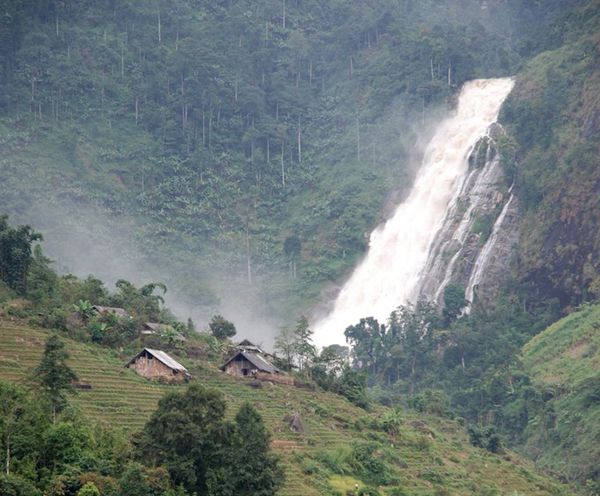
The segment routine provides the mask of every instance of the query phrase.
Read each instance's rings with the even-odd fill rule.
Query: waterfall
[[[452,115],[440,123],[426,150],[413,186],[405,201],[398,206],[391,218],[371,232],[367,255],[341,289],[330,313],[314,325],[315,342],[319,345],[345,342],[344,331],[346,327],[355,323],[362,317],[373,316],[383,323],[395,308],[415,299],[421,291],[424,268],[428,265],[429,255],[439,232],[443,230],[449,212],[460,207],[458,200],[465,189],[469,188],[474,176],[485,177],[493,160],[487,160],[483,171],[469,170],[469,157],[496,120],[502,104],[515,83],[509,78],[469,81],[460,92],[457,108]],[[459,223],[457,232],[466,232],[468,225]]]
[[[509,190],[510,196],[494,224],[492,233],[490,237],[486,242],[483,248],[478,255],[476,260],[470,277],[467,286],[465,293],[465,298],[469,303],[465,310],[469,314],[471,302],[473,302],[475,289],[480,282],[491,255],[498,239],[499,233],[507,213],[513,201],[514,197],[512,191],[514,183]]]

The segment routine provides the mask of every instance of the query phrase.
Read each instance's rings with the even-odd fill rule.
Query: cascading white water
[[[420,275],[427,258],[429,247],[442,226],[447,208],[459,194],[468,172],[468,155],[478,140],[496,120],[501,106],[513,87],[514,81],[509,78],[475,80],[465,84],[461,91],[455,113],[441,123],[426,149],[422,163],[413,186],[406,200],[398,206],[392,217],[371,233],[368,253],[341,290],[334,304],[332,312],[314,325],[315,341],[319,346],[345,342],[343,333],[346,327],[355,323],[362,317],[372,316],[384,323],[392,310],[414,298]]]
[[[514,183],[509,190],[510,196],[494,224],[491,236],[486,242],[483,248],[479,254],[475,262],[474,267],[467,285],[465,292],[465,298],[469,303],[465,310],[466,314],[470,312],[470,304],[473,302],[475,289],[482,279],[484,271],[498,238],[498,233],[514,198],[512,191]]]

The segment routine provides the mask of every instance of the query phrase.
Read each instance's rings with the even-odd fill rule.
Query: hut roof
[[[168,324],[159,323],[151,322],[146,322],[144,325],[144,329],[153,331],[158,332],[162,331],[170,327]]]
[[[168,324],[158,323],[146,322],[140,332],[140,334],[144,335],[161,334],[169,330],[173,331],[172,337],[175,340],[183,342],[187,341],[187,338],[180,333],[176,331],[172,326]]]
[[[112,314],[121,317],[125,318],[130,317],[128,313],[125,309],[117,307],[107,307],[98,305],[94,305],[92,308],[101,314]]]
[[[163,351],[145,348],[141,351],[126,364],[126,367],[132,363],[145,352],[151,355],[165,365],[171,369],[183,372],[187,372],[186,368]]]
[[[260,353],[264,353],[262,349],[258,346],[246,339],[244,339],[244,340],[236,344],[235,347],[238,350],[253,352]]]
[[[279,369],[272,364],[268,362],[265,358],[258,354],[247,351],[239,351],[236,353],[225,362],[221,368],[223,369],[237,357],[241,355],[259,370],[264,372],[273,373],[278,373]]]

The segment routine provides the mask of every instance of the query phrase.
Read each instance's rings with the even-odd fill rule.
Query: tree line
[[[0,493],[7,496],[160,496],[215,495],[224,496],[236,494],[273,496],[283,482],[283,472],[276,459],[269,452],[269,434],[255,408],[248,404],[241,405],[233,421],[224,420],[225,402],[220,393],[195,384],[182,391],[165,395],[143,430],[129,439],[107,428],[91,424],[68,404],[67,396],[73,392],[73,383],[77,378],[67,363],[68,355],[61,340],[53,334],[47,340],[42,359],[30,378],[27,389],[0,380],[0,459],[3,469],[0,478]]]

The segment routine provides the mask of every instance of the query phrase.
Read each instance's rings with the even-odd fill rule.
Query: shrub
[[[0,474],[0,494],[4,496],[41,496],[41,492],[34,487],[31,483],[15,475],[10,475]]]
[[[468,431],[470,441],[473,446],[483,448],[492,453],[498,453],[502,447],[500,436],[498,435],[494,426],[489,426],[482,428],[474,426],[469,426]]]
[[[449,408],[449,401],[448,397],[444,392],[436,390],[426,390],[421,393],[412,397],[409,401],[409,406],[410,406],[419,412],[439,415],[441,416],[452,417],[452,414]]]
[[[93,482],[88,482],[77,492],[77,496],[100,496],[101,494],[99,490],[95,485]]]
[[[377,489],[372,487],[367,486],[365,487],[360,489],[358,493],[358,496],[380,496],[380,492]]]
[[[373,484],[382,485],[388,484],[391,480],[388,467],[385,462],[378,457],[375,453],[379,445],[375,443],[355,443],[352,448],[352,454],[350,460],[350,464],[362,480]]]

